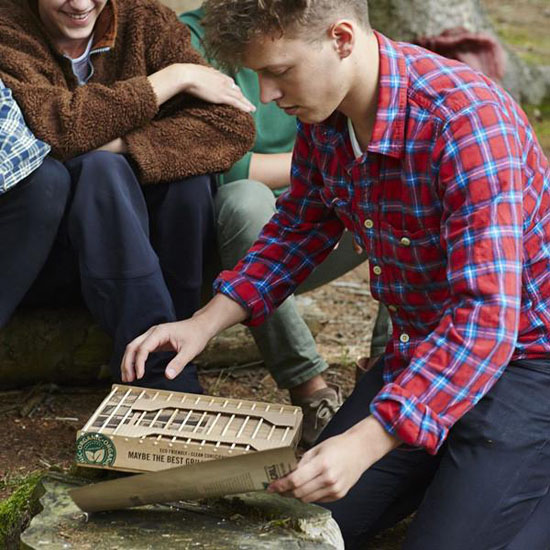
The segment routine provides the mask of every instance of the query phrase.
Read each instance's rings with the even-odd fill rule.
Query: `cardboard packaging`
[[[293,406],[141,388],[114,384],[110,392],[86,424],[77,434],[76,463],[82,466],[133,472],[152,472],[217,459],[284,447],[295,448],[301,436],[302,413],[300,408]]]
[[[84,511],[89,513],[183,500],[191,500],[220,497],[226,495],[263,490],[273,481],[290,473],[296,466],[297,461],[293,449],[286,447],[230,457],[219,460],[177,467],[169,470],[146,473],[98,483],[71,490],[70,495],[76,504]]]

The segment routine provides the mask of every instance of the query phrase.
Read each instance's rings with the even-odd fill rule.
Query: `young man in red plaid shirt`
[[[223,62],[242,64],[258,72],[263,101],[273,101],[300,120],[293,160],[291,189],[279,199],[278,210],[246,257],[233,270],[220,273],[214,299],[190,320],[152,328],[128,346],[122,368],[128,382],[142,375],[145,357],[155,349],[175,349],[179,354],[167,368],[167,377],[175,377],[215,333],[236,322],[261,323],[330,252],[346,227],[369,256],[372,295],[390,309],[394,334],[381,361],[359,381],[358,386],[293,473],[271,485],[270,490],[326,505],[341,526],[347,548],[362,548],[375,533],[417,510],[405,544],[406,549],[451,550],[501,548],[547,550],[550,544],[550,168],[523,112],[504,91],[477,71],[413,45],[393,42],[370,28],[365,0],[207,0],[205,25],[211,50]]]

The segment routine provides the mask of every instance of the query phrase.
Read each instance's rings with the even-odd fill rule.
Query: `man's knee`
[[[271,190],[264,184],[251,180],[241,180],[219,187],[215,202],[218,232],[226,234],[247,234],[251,240],[255,239],[262,228],[275,212],[275,198]]]

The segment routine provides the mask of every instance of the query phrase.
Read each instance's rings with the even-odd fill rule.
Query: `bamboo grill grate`
[[[220,451],[256,451],[296,444],[302,420],[301,410],[295,406],[256,402],[252,401],[141,388],[118,385],[114,385],[111,391],[80,432],[100,434],[110,438],[134,438],[138,440],[152,440],[166,444],[194,444],[211,447]]]

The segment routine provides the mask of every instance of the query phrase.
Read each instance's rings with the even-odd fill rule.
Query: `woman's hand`
[[[252,112],[256,110],[254,106],[243,94],[232,78],[209,66],[186,63],[175,63],[152,74],[148,78],[155,92],[159,106],[179,93],[187,93],[211,103],[230,105],[246,112]]]
[[[213,68],[208,66],[193,64],[182,64],[181,69],[184,73],[184,90],[188,93],[211,103],[231,105],[245,112],[252,112],[256,110],[254,105],[244,96],[241,90],[236,84],[232,78]]]
[[[96,149],[96,150],[101,151],[105,151],[120,154],[124,154],[128,152],[128,149],[125,142],[122,138],[117,138],[113,140]]]

